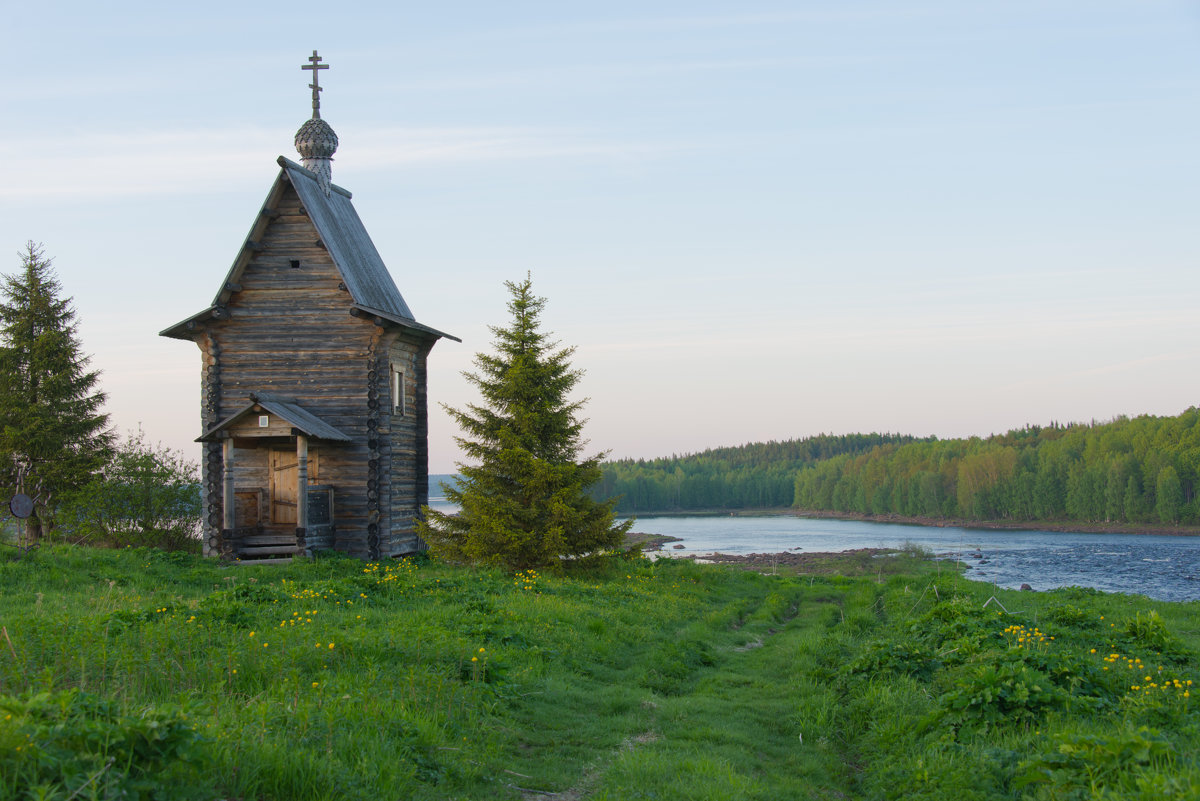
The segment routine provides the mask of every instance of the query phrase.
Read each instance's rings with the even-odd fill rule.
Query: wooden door
[[[295,525],[298,521],[297,512],[298,488],[298,459],[294,449],[279,449],[271,448],[269,457],[271,513],[270,520],[274,523]],[[315,451],[310,450],[308,457],[308,482],[311,486],[319,481],[319,461]]]
[[[269,464],[270,474],[271,522],[296,525],[297,521],[297,506],[298,462],[295,450],[271,449]]]

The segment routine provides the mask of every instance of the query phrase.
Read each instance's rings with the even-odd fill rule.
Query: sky
[[[1200,3],[1147,0],[957,0],[493,2],[74,2],[2,2],[6,28],[0,139],[7,153],[0,183],[0,272],[15,273],[26,241],[42,243],[78,313],[80,339],[101,375],[114,425],[199,458],[200,358],[197,347],[156,333],[208,306],[245,238],[298,128],[311,114],[310,74],[299,69],[315,48],[332,68],[321,73],[322,115],[342,141],[333,165],[417,320],[464,340],[438,342],[429,359],[430,470],[450,473],[460,456],[443,404],[458,408],[478,398],[462,374],[507,318],[505,281],[531,275],[536,293],[547,298],[543,326],[576,352],[589,453],[646,459],[756,441],[871,430],[943,437],[984,436],[1031,424],[1177,414],[1200,401]]]

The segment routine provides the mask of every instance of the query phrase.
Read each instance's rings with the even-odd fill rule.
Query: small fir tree
[[[481,392],[482,402],[462,410],[445,407],[464,433],[455,439],[472,463],[459,463],[460,477],[457,486],[444,485],[447,500],[460,507],[455,516],[427,508],[418,530],[435,553],[451,560],[504,565],[517,570],[556,565],[563,556],[579,556],[619,547],[632,522],[614,523],[614,499],[596,502],[586,491],[602,477],[599,462],[604,453],[578,461],[582,423],[576,416],[584,401],[569,401],[568,396],[583,374],[569,367],[574,348],[561,348],[538,328],[545,299],[532,295],[530,278],[520,283],[505,282],[511,296],[507,307],[513,318],[509,327],[492,327],[495,354],[476,354],[476,371],[462,374]]]
[[[0,480],[9,495],[20,490],[35,498],[34,514],[25,521],[25,539],[30,544],[39,540],[56,501],[70,491],[86,484],[110,456],[113,437],[103,407],[106,395],[98,389],[99,371],[87,370],[90,358],[81,351],[71,299],[60,298],[61,286],[40,246],[30,241],[20,256],[23,264],[17,274],[4,276],[0,302]]]

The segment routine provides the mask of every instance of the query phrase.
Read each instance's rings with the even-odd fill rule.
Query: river
[[[787,515],[741,515],[734,517],[647,516],[636,519],[635,531],[680,538],[664,547],[671,555],[725,553],[837,552],[861,548],[897,548],[907,542],[922,546],[939,555],[960,560],[967,566],[966,577],[1014,589],[1026,583],[1039,590],[1072,585],[1092,587],[1103,591],[1142,594],[1159,600],[1182,601],[1200,600],[1200,538],[1158,535],[1088,534],[1022,530],[993,530],[804,518]]]
[[[1200,601],[1200,538],[1151,535],[1061,533],[1035,530],[993,530],[806,518],[777,514],[725,516],[641,516],[634,525],[634,531],[680,538],[664,547],[664,554],[701,556],[716,552],[734,554],[800,552],[837,552],[862,548],[897,548],[908,542],[927,548],[937,555],[962,561],[968,568],[966,577],[1014,589],[1026,583],[1038,591],[1071,585],[1091,587],[1108,592],[1134,593],[1165,601]],[[442,499],[433,498],[430,505],[444,511],[454,511]]]

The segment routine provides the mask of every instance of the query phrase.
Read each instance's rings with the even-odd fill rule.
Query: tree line
[[[798,440],[776,441],[712,449],[700,453],[649,460],[618,460],[604,463],[600,482],[592,487],[593,496],[600,499],[618,496],[617,511],[623,513],[675,511],[729,510],[790,507],[794,502],[795,481],[798,471],[838,456],[862,453],[884,445],[914,442],[915,437],[873,433],[842,435],[822,435]]]
[[[862,453],[837,456],[800,470],[795,477],[794,505],[801,509],[977,520],[1053,521],[1188,524],[1200,521],[1196,491],[1200,465],[1200,411],[1193,407],[1175,417],[1119,417],[1107,423],[1029,426],[992,437],[890,444]]]
[[[622,460],[604,463],[601,482],[592,489],[597,497],[620,496],[617,509],[623,513],[750,509],[792,507],[806,510],[949,519],[1187,524],[1200,523],[1200,410],[1192,408],[1175,417],[1120,417],[1104,423],[1033,425],[985,438],[941,439],[882,434],[822,435],[804,439],[713,449],[698,454],[648,460]]]

